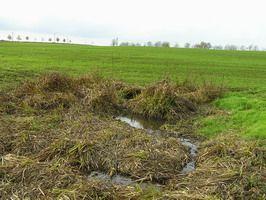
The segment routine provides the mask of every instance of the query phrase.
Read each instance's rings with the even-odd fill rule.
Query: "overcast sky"
[[[118,37],[120,41],[129,41],[138,42],[163,40],[182,44],[186,42],[194,43],[202,40],[210,42],[214,44],[234,44],[241,45],[256,44],[262,47],[266,47],[266,0],[94,0],[1,0],[0,7],[0,31],[4,31],[25,32],[39,34],[54,34],[63,35],[76,38],[85,38],[96,43],[102,41],[102,43],[110,44],[110,40],[115,37]]]

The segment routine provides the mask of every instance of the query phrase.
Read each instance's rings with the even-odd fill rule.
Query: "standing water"
[[[129,117],[125,116],[120,116],[115,119],[117,119],[128,124],[132,127],[140,129],[144,129],[148,131],[147,132],[151,134],[154,133],[163,133],[163,131],[159,130],[160,126],[163,125],[163,122],[159,121],[146,120],[142,118],[134,116]],[[180,137],[180,142],[185,146],[189,148],[190,153],[191,161],[186,164],[183,168],[181,172],[182,174],[186,174],[190,172],[195,170],[195,159],[197,155],[197,146],[190,141],[189,139],[181,138]]]

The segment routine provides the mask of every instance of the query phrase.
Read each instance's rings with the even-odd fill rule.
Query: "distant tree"
[[[119,46],[130,46],[129,42],[121,42]]]
[[[180,47],[178,43],[177,42],[174,46],[175,48],[179,48]]]
[[[246,46],[242,45],[240,48],[240,50],[245,51],[247,49]]]
[[[224,49],[227,50],[236,50],[239,48],[237,46],[232,44],[229,44],[225,46]]]
[[[257,45],[252,45],[252,44],[248,46],[248,50],[251,51],[255,51],[259,50],[259,49]]]
[[[251,51],[253,49],[253,45],[252,44],[248,46],[248,50]]]
[[[111,46],[116,46],[116,40],[114,39],[112,39]]]
[[[12,40],[12,36],[10,34],[7,36],[8,40]]]
[[[136,43],[135,46],[142,46],[141,43]]]
[[[259,49],[260,48],[256,45],[254,45],[253,48],[254,51],[258,51]]]
[[[49,38],[48,41],[51,42],[52,42],[52,38]]]
[[[154,44],[150,41],[148,41],[147,44],[148,47],[152,47],[153,45]]]
[[[156,47],[162,47],[162,42],[161,41],[157,41],[154,45]]]
[[[190,46],[190,43],[185,43],[184,47],[186,48],[190,48],[191,44]]]
[[[64,44],[66,41],[65,37],[63,40]]]
[[[114,46],[118,46],[118,38],[113,38],[115,39],[112,39],[111,45]]]
[[[28,41],[29,40],[29,36],[27,36],[24,38]]]
[[[195,43],[194,48],[202,48],[209,49],[213,46],[208,42],[205,42],[203,41],[198,44],[196,44]]]
[[[60,40],[60,38],[58,36],[56,39],[56,42],[59,42]]]
[[[216,45],[212,47],[214,50],[223,50],[223,46],[220,45]]]
[[[69,44],[70,43],[73,41],[69,40]]]
[[[19,41],[22,40],[21,36],[19,34],[16,39]]]
[[[165,41],[163,42],[162,43],[162,47],[168,47],[166,48],[170,47],[170,43]]]

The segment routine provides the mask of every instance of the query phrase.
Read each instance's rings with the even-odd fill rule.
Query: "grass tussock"
[[[222,95],[222,89],[211,84],[205,84],[200,86],[193,84],[190,82],[186,82],[174,84],[169,80],[167,79],[145,88],[137,97],[129,101],[128,106],[129,110],[136,114],[142,115],[148,118],[154,118],[166,120],[171,121],[178,119],[183,119],[188,117],[198,112],[198,106],[204,104],[213,100],[218,97]]]
[[[211,84],[195,85],[190,82],[186,82],[175,84],[167,79],[150,86],[143,88],[126,85],[126,84],[116,81],[105,79],[96,74],[91,74],[82,77],[74,78],[57,73],[51,73],[40,77],[36,80],[26,82],[9,93],[0,95],[0,100],[2,104],[0,108],[1,113],[12,114],[21,113],[21,110],[35,111],[35,113],[45,112],[49,112],[56,109],[65,110],[77,105],[83,109],[99,114],[113,113],[114,114],[122,111],[122,110],[149,118],[154,118],[171,121],[186,118],[196,114],[200,105],[204,104],[213,100],[222,94],[222,90]]]
[[[89,111],[100,112],[106,113],[107,112],[113,112],[118,110],[117,93],[114,82],[109,80],[104,79],[97,75],[90,75],[74,78],[57,73],[52,73],[41,76],[36,80],[26,82],[20,86],[17,87],[14,91],[1,95],[0,99],[2,103],[0,110],[3,113],[12,114],[19,113],[23,110],[28,109],[32,109],[38,113],[59,109],[63,110],[78,105]]]

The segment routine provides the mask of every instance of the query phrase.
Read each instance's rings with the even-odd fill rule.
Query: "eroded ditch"
[[[164,131],[159,129],[162,124],[163,126],[163,122],[159,121],[151,120],[147,120],[140,117],[134,116],[117,116],[116,119],[126,123],[132,127],[139,129],[143,129],[147,131],[150,134],[164,134]],[[184,138],[179,138],[179,139],[182,144],[183,145],[189,148],[190,154],[190,162],[187,163],[183,168],[181,172],[182,174],[186,174],[195,170],[195,161],[197,154],[197,145],[193,143],[192,142],[190,139]]]
[[[155,120],[150,120],[134,115],[123,115],[115,117],[115,119],[125,123],[132,127],[137,129],[141,129],[145,130],[148,134],[153,134],[162,135],[169,132],[167,132],[160,129],[160,128],[164,123],[163,121]],[[88,178],[91,179],[91,178],[96,179],[107,181],[114,184],[125,185],[132,185],[136,183],[140,183],[141,188],[146,186],[146,183],[142,183],[125,176],[118,174],[111,176],[103,172],[97,171],[92,171]],[[181,143],[183,145],[189,149],[190,159],[190,160],[183,168],[180,173],[180,174],[185,175],[195,170],[196,166],[196,158],[198,150],[198,149],[197,145],[193,143],[190,139],[184,138],[177,138]],[[157,187],[160,187],[162,185],[156,184]]]

